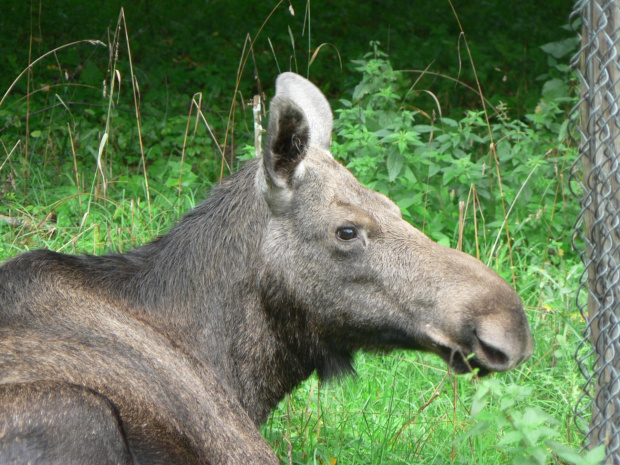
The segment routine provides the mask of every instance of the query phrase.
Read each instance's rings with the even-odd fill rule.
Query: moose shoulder
[[[367,348],[424,350],[439,354],[457,373],[477,368],[482,372],[509,370],[530,356],[533,344],[520,299],[506,282],[477,259],[435,243],[402,219],[399,209],[388,198],[362,186],[329,152],[333,117],[327,100],[313,84],[292,72],[279,75],[271,108],[263,159],[255,159],[212,191],[209,197],[163,237],[123,255],[73,256],[42,250],[19,255],[0,266],[0,463],[120,463],[124,464],[191,463],[279,463],[257,429],[285,394],[316,370],[322,379],[351,371],[352,353]]]

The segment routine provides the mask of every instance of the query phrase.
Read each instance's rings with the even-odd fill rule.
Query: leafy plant
[[[483,250],[491,251],[494,237],[486,236],[487,230],[507,222],[522,247],[535,247],[548,242],[549,231],[553,229],[555,241],[565,253],[570,251],[570,236],[562,233],[570,230],[575,206],[564,203],[566,184],[565,173],[576,156],[576,150],[568,145],[564,115],[567,108],[575,99],[568,96],[568,85],[544,93],[542,103],[533,114],[526,115],[530,123],[510,119],[504,106],[497,107],[490,123],[480,111],[468,111],[458,120],[415,109],[415,97],[418,93],[404,78],[402,72],[394,71],[384,53],[374,49],[365,59],[354,62],[357,70],[362,73],[361,81],[353,90],[351,100],[341,100],[342,109],[338,110],[335,124],[336,138],[333,151],[363,183],[390,196],[400,206],[405,218],[420,227],[430,236],[441,243],[454,246],[461,240],[465,249],[481,254],[479,240],[483,242]],[[523,224],[536,223],[543,227],[529,227],[524,235]],[[502,209],[503,202],[510,207],[510,211]],[[563,83],[571,79],[566,73]],[[463,216],[463,204],[468,216]],[[464,228],[459,229],[459,222],[464,223]]]
[[[496,379],[484,379],[480,383],[471,403],[471,415],[475,422],[473,427],[458,440],[460,441],[492,431],[499,433],[500,438],[495,447],[504,450],[514,465],[536,464],[545,465],[554,457],[561,459],[566,463],[578,465],[598,465],[605,459],[605,446],[600,446],[583,454],[566,445],[555,441],[560,435],[557,429],[559,422],[540,407],[527,405],[534,388],[530,386],[505,385]]]

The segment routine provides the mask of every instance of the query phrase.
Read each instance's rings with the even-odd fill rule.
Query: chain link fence
[[[620,161],[620,8],[617,0],[579,0],[575,7],[572,22],[581,17],[581,48],[573,63],[581,78],[580,99],[572,114],[574,137],[578,141],[580,154],[571,174],[573,192],[582,200],[582,211],[576,226],[576,237],[585,267],[585,271],[578,290],[577,301],[587,325],[577,357],[580,369],[586,380],[584,393],[576,408],[576,422],[585,435],[584,446],[589,447],[605,444],[607,463],[620,465]]]

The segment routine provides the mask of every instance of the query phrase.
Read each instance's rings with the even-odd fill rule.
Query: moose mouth
[[[492,372],[499,371],[505,371],[511,367],[508,356],[500,350],[484,342],[474,331],[473,349],[467,349],[455,347],[450,347],[441,343],[436,345],[437,352],[452,369],[458,374],[463,374],[478,370],[478,376],[485,376]]]
[[[493,371],[483,365],[479,362],[474,354],[467,354],[459,349],[453,349],[446,347],[441,347],[439,354],[455,373],[460,374],[469,373],[477,369],[478,376],[485,376]]]

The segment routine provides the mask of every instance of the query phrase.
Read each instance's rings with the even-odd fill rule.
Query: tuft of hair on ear
[[[296,103],[286,97],[275,97],[270,106],[270,115],[266,149],[264,155],[264,165],[272,181],[279,187],[284,187],[284,184],[288,184],[294,173],[297,166],[303,159],[308,149],[310,134],[310,128],[304,112]]]

